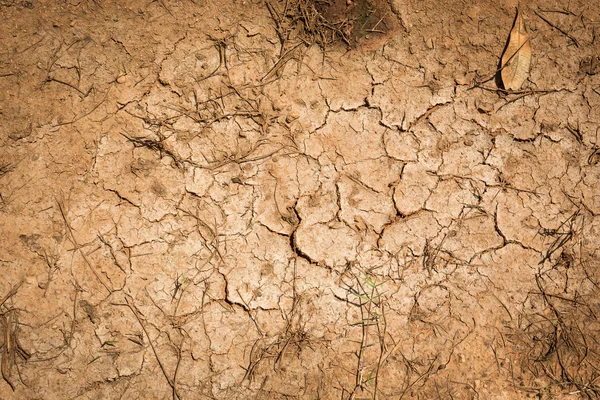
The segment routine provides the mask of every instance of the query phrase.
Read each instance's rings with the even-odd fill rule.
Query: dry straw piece
[[[519,90],[522,85],[527,78],[529,72],[531,60],[531,49],[530,38],[527,32],[524,22],[518,9],[517,14],[509,38],[507,46],[502,56],[501,65],[501,75],[502,81],[506,90]]]

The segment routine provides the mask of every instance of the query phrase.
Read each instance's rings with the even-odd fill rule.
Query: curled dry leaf
[[[518,90],[527,78],[529,72],[531,60],[531,50],[530,39],[520,12],[517,9],[517,14],[509,37],[508,44],[502,56],[501,65],[501,77],[505,89],[510,90]]]

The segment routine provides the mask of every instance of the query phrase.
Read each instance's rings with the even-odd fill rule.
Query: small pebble
[[[290,123],[295,120],[299,118],[300,116],[298,112],[292,112],[287,115],[286,120],[287,123]]]
[[[126,82],[127,80],[127,76],[125,75],[120,75],[116,80],[117,83],[122,84]]]
[[[491,113],[494,109],[494,104],[488,102],[480,101],[476,101],[475,105],[478,111],[483,114],[486,113]]]

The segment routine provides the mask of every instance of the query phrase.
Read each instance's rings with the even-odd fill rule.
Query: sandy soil
[[[505,92],[495,77],[516,12],[517,1],[334,1],[306,17],[309,0],[214,0],[42,1],[0,0],[0,311],[1,399],[564,399],[600,397],[600,4],[596,1],[531,1],[520,5],[534,52],[529,77],[519,92]]]

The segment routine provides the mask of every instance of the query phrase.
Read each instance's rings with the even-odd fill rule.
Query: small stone
[[[120,75],[116,80],[117,83],[122,84],[126,82],[127,80],[127,76],[125,75]]]
[[[279,100],[274,100],[272,104],[272,107],[274,111],[281,111],[283,108],[284,107],[281,101]]]
[[[467,16],[473,20],[477,20],[478,15],[478,11],[477,7],[472,7],[474,6],[467,8]]]
[[[287,123],[290,123],[299,118],[300,116],[298,112],[292,112],[287,115],[286,120]]]
[[[475,104],[477,111],[483,114],[488,114],[492,112],[495,106],[491,103],[482,101],[476,101]]]
[[[20,140],[28,137],[32,134],[33,130],[32,131],[32,126],[30,123],[30,126],[26,129],[24,129],[17,131],[9,133],[8,137],[13,140]]]
[[[37,284],[39,288],[45,290],[48,288],[49,282],[50,281],[46,280],[48,278],[38,278],[37,280]]]

